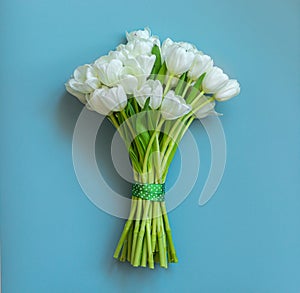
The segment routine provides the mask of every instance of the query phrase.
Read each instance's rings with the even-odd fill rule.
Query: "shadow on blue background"
[[[1,66],[0,73],[1,87],[0,130],[2,139],[0,146],[1,243],[2,293],[119,292],[169,292],[300,293],[300,215],[300,155],[299,38],[299,0],[209,1],[171,2],[147,1],[142,4],[137,1],[105,3],[94,0],[83,1],[73,0],[33,1],[7,0],[1,2]],[[199,123],[192,125],[191,129],[196,138],[201,154],[201,167],[198,180],[190,195],[180,206],[169,214],[180,262],[166,270],[158,268],[154,271],[139,269],[114,261],[112,255],[125,221],[106,214],[94,206],[82,192],[75,176],[72,161],[72,133],[82,105],[64,91],[64,84],[78,65],[90,62],[114,48],[124,37],[124,31],[140,28],[147,25],[162,39],[168,37],[193,42],[197,47],[213,57],[216,64],[223,68],[230,76],[239,80],[242,87],[241,96],[218,106],[218,111],[224,113],[222,121],[226,135],[228,149],[226,170],[221,185],[212,200],[202,208],[196,204],[206,178],[210,161],[209,145],[205,134]],[[100,150],[108,150],[109,142],[99,136],[97,140],[98,160],[107,166],[101,170],[108,179],[108,183],[118,191],[128,192],[130,185],[116,174],[109,157],[105,157]],[[181,157],[177,154],[169,175],[168,183],[172,185],[179,171]],[[111,139],[114,130],[107,121],[99,132]]]

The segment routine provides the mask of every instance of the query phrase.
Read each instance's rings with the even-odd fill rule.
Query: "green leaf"
[[[200,76],[195,84],[199,90],[200,92],[202,88],[202,83],[205,76],[206,76],[206,72],[204,73]]]
[[[160,81],[163,85],[167,71],[166,63],[164,62],[161,67],[156,77],[156,79]]]
[[[126,108],[126,112],[127,116],[129,116],[130,117],[135,115],[136,113],[136,112],[133,106],[133,101],[134,103],[133,99],[135,98],[131,98],[130,100],[129,98]]]
[[[160,48],[156,45],[154,45],[152,49],[152,54],[156,56],[156,59],[154,65],[152,69],[151,74],[156,75],[159,71],[161,67],[162,63],[161,65],[161,57]]]
[[[132,164],[134,169],[139,173],[143,172],[142,171],[142,169],[140,163],[138,159],[138,156],[132,148],[129,149],[129,154],[131,161]]]
[[[136,130],[139,134],[136,139],[140,142],[143,148],[144,152],[145,152],[148,146],[148,144],[150,140],[150,135],[148,131],[147,124],[147,112],[149,111],[144,111],[140,113],[137,115],[136,122]]]
[[[197,80],[193,86],[189,94],[189,95],[186,100],[188,101],[186,102],[191,102],[198,94],[200,91],[202,86],[202,82],[206,74],[207,73],[203,73]]]
[[[125,121],[123,116],[122,116],[120,112],[117,112],[115,115],[118,121],[119,126],[120,125]]]
[[[185,74],[182,74],[177,85],[175,89],[175,94],[177,95],[181,95],[184,89],[185,81],[187,74],[188,73],[183,73]]]
[[[146,101],[143,109],[141,110],[144,111],[150,110],[150,105],[149,107],[150,101],[150,97],[148,97]]]

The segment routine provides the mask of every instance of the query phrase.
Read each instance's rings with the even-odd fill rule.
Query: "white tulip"
[[[135,90],[134,96],[141,108],[144,108],[146,100],[150,97],[150,104],[151,109],[157,109],[161,105],[163,92],[163,88],[161,83],[157,80],[147,80],[139,90]]]
[[[145,28],[144,30],[140,30],[129,32],[131,33],[126,32],[126,37],[128,41],[131,41],[137,38],[138,39],[149,39],[151,35],[151,32],[149,28]]]
[[[123,110],[127,103],[127,97],[125,92],[122,86],[120,85],[112,88],[108,88],[104,87],[100,89],[95,90],[88,101],[88,104],[89,108],[103,115],[106,115],[113,111],[119,111]]]
[[[186,104],[185,100],[180,96],[175,95],[175,92],[171,90],[166,95],[163,99],[161,106],[161,113],[164,119],[169,120],[173,120],[183,116],[184,115],[191,111],[191,106]]]
[[[212,101],[205,105],[196,112],[195,111],[195,115],[198,119],[202,119],[204,118],[211,115],[219,115],[214,109],[215,105],[215,101]]]
[[[108,55],[102,56],[95,61],[94,63],[96,67],[98,67],[105,63],[109,63],[111,61],[115,59],[120,60],[122,63],[125,59],[126,61],[126,56],[124,55],[122,51],[110,51]]]
[[[240,93],[240,86],[237,80],[228,80],[225,84],[215,95],[215,99],[219,101],[225,101],[232,98]]]
[[[152,55],[152,49],[154,45],[151,41],[142,39],[135,39],[125,44],[127,45],[122,44],[117,47],[117,51],[121,52],[121,53],[129,58],[135,58],[136,56],[143,55],[148,55],[148,56]]]
[[[120,73],[123,68],[123,64],[120,60],[116,59],[112,59],[111,61],[107,62],[100,62],[95,63],[95,65],[97,69],[100,81],[107,86],[115,86],[118,84],[119,80]]]
[[[213,61],[210,56],[206,55],[204,55],[197,53],[199,54],[196,54],[191,67],[188,73],[188,77],[193,80],[197,80],[202,74],[206,72],[206,73],[210,71],[210,70],[213,66]]]
[[[195,54],[192,52],[187,50],[183,47],[175,43],[174,44],[167,48],[167,50],[165,56],[165,60],[167,68],[171,74],[176,75],[180,75],[189,70],[192,64],[194,57]]]
[[[133,94],[135,90],[141,87],[145,82],[150,74],[155,61],[155,56],[153,55],[149,56],[145,55],[141,55],[134,58],[129,58],[124,62],[124,66],[120,74],[120,84],[124,87],[126,94]]]
[[[163,42],[161,50],[161,56],[164,61],[166,57],[169,51],[169,50],[174,43],[174,41],[173,41],[169,38],[168,38]]]
[[[124,67],[130,67],[134,73],[135,71],[136,73],[137,74],[142,74],[140,73],[147,75],[147,77],[149,76],[151,72],[156,59],[155,55],[148,56],[146,55],[140,55],[134,58],[129,58],[124,61]]]
[[[151,36],[151,32],[149,28],[145,28],[144,30],[140,30],[129,32],[131,33],[126,32],[126,37],[128,41],[128,42],[132,41],[136,39],[144,40],[148,40],[157,45],[160,46],[160,42],[157,36]]]
[[[72,89],[77,92],[84,94],[90,93],[100,86],[100,81],[98,80],[97,73],[93,66],[88,64],[86,64],[75,69],[73,76],[73,78],[68,81],[68,87]]]
[[[178,42],[179,45],[188,51],[193,52],[195,54],[200,53],[198,54],[203,54],[202,52],[198,51],[196,47],[192,44],[187,42]]]
[[[126,74],[125,67],[124,70],[120,79],[120,83],[124,89],[126,93],[130,95],[133,94],[136,89],[145,82],[146,78],[141,78],[143,77],[142,75],[138,77],[137,77],[132,74]]]
[[[203,90],[205,93],[214,94],[223,87],[224,84],[228,81],[228,77],[221,69],[217,67],[213,67],[205,76],[203,80],[202,85]]]
[[[193,53],[196,54],[202,54],[202,52],[198,51],[196,47],[193,45],[189,43],[185,42],[175,42],[169,38],[168,38],[163,42],[161,50],[162,59],[165,60],[168,53],[168,51],[172,46],[176,44],[181,47],[188,51]]]

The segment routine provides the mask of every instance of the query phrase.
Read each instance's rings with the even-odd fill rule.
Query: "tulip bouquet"
[[[219,68],[214,66],[212,58],[198,50],[194,45],[184,42],[175,42],[168,38],[161,44],[159,38],[151,35],[150,30],[146,28],[126,34],[128,43],[120,45],[113,51],[89,64],[78,67],[74,72],[73,76],[66,84],[67,91],[76,97],[90,109],[106,116],[116,128],[127,147],[132,166],[135,183],[132,188],[132,199],[131,209],[122,234],[115,250],[114,257],[122,261],[127,261],[136,267],[140,266],[154,268],[155,262],[166,269],[169,262],[178,262],[164,199],[165,189],[164,185],[170,164],[175,153],[179,142],[194,119],[202,119],[209,115],[219,115],[215,110],[216,101],[225,101],[239,94],[240,88],[237,80],[232,80]]]

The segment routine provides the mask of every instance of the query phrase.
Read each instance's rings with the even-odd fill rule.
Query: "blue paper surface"
[[[210,1],[116,1],[112,2],[68,0],[37,1],[5,0],[1,2],[0,130],[1,261],[3,293],[47,293],[126,292],[293,293],[300,292],[300,179],[300,144],[299,23],[299,0]],[[209,143],[201,125],[197,122],[191,128],[200,150],[201,166],[198,179],[190,195],[170,216],[179,262],[166,270],[136,269],[127,264],[118,263],[111,257],[125,221],[105,213],[92,204],[84,194],[77,181],[72,162],[72,132],[83,106],[64,91],[64,84],[77,66],[90,62],[112,49],[124,39],[124,32],[140,28],[147,26],[162,39],[169,37],[178,41],[189,41],[214,58],[216,64],[241,83],[241,93],[237,98],[218,106],[227,140],[227,162],[224,177],[214,197],[203,207],[198,206],[198,198],[208,173],[210,160]],[[118,176],[111,163],[98,154],[99,166],[109,185],[118,192],[129,196],[130,184]],[[97,140],[96,150],[108,152],[113,128],[106,122],[102,135]],[[180,158],[189,153],[175,155],[167,183],[168,188],[172,188],[180,169]]]

